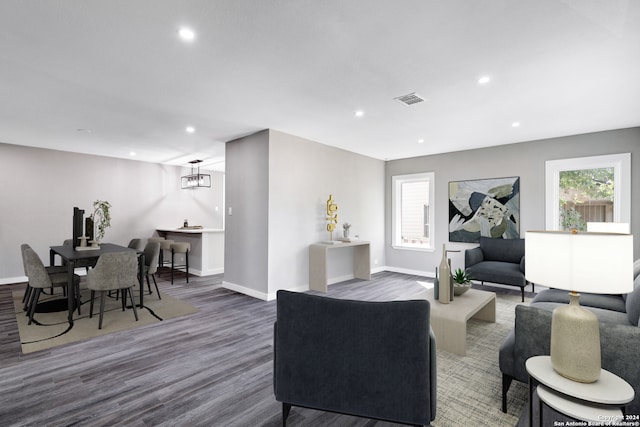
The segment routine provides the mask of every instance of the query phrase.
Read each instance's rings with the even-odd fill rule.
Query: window
[[[393,226],[392,231],[393,247],[399,248],[425,250],[433,249],[434,243],[431,228],[434,223],[433,213],[434,173],[426,173],[392,176],[392,218]]]
[[[630,153],[619,154],[549,161],[546,162],[546,230],[565,230],[575,228],[579,230],[586,230],[586,222],[615,222],[630,223]]]

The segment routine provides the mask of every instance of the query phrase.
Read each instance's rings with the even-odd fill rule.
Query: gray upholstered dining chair
[[[122,291],[122,311],[125,311],[126,305],[126,299],[127,292],[131,298],[133,311],[137,322],[138,318],[134,297],[133,299],[132,287],[137,283],[138,262],[136,253],[132,251],[125,252],[105,253],[100,256],[95,267],[88,272],[87,277],[88,281],[87,286],[91,291],[90,302],[90,317],[92,317],[95,292],[100,292],[100,310],[99,329],[102,329],[106,292],[115,290]]]
[[[135,249],[139,251],[143,251],[145,245],[144,244],[143,240],[138,238],[135,238],[131,239],[128,245],[128,249],[129,248]]]
[[[144,252],[145,268],[144,266],[145,275],[150,295],[152,293],[150,285],[149,276],[150,274],[153,279],[154,283],[159,299],[161,298],[155,276],[156,271],[157,273],[159,259],[160,249],[160,243],[156,241],[150,241],[145,245]]]
[[[68,284],[68,277],[66,271],[62,272],[56,272],[52,269],[51,273],[47,271],[37,253],[27,244],[22,244],[21,248],[25,272],[28,278],[28,290],[30,287],[30,294],[25,304],[25,308],[29,317],[28,325],[32,323],[38,301],[43,289],[52,289],[56,287],[66,287]],[[75,287],[76,305],[80,315],[80,302],[79,287],[80,277],[74,274],[73,277],[73,286]]]
[[[27,280],[27,285],[23,297],[22,302],[24,306],[23,310],[28,313],[28,303],[30,299],[33,289]],[[50,266],[45,268],[49,274],[62,273],[66,273],[67,269],[63,266]],[[25,248],[30,247],[28,244],[21,244],[21,251],[23,263],[23,267],[25,276],[28,276],[27,271],[25,260],[24,251]],[[64,289],[66,292],[66,286]]]

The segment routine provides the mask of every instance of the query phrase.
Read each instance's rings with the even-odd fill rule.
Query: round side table
[[[551,364],[550,356],[538,356],[527,359],[526,368],[529,375],[529,422],[531,426],[533,413],[532,406],[533,390],[537,388],[537,393],[540,401],[539,410],[540,425],[542,425],[542,412],[543,402],[557,411],[574,418],[584,421],[613,421],[623,417],[625,405],[633,400],[635,396],[634,389],[625,380],[610,372],[602,369],[600,378],[592,383],[581,383],[566,378],[556,373]]]

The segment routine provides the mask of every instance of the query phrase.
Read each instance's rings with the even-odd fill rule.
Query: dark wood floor
[[[182,281],[172,286],[165,280],[158,281],[161,290],[199,307],[197,314],[27,355],[22,355],[10,293],[25,285],[0,286],[0,425],[7,426],[272,426],[281,425],[280,405],[272,395],[272,334],[276,302],[264,302],[221,288],[222,275],[205,278],[192,278],[188,286]],[[376,300],[390,299],[422,289],[416,282],[425,278],[385,272],[374,275],[372,282],[356,280],[330,286],[330,296]],[[289,418],[292,426],[385,426],[391,424],[309,410],[295,410]]]

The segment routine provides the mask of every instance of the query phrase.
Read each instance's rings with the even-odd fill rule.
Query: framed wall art
[[[479,241],[480,236],[495,238],[511,239],[520,238],[520,198],[519,177],[508,177],[506,178],[498,178],[449,182],[449,241],[474,243]]]

